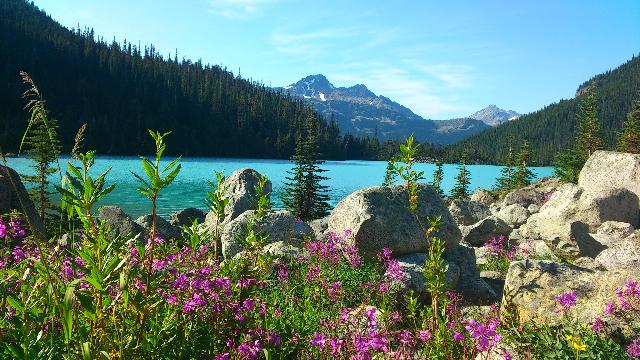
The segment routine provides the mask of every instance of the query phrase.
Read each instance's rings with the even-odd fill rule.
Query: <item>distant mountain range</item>
[[[447,120],[438,120],[426,119],[414,113],[408,108],[384,96],[375,94],[362,84],[358,84],[350,87],[335,87],[323,74],[308,76],[293,84],[283,87],[273,88],[294,97],[303,98],[327,118],[333,116],[342,132],[360,136],[377,137],[382,140],[391,139],[402,139],[413,133],[419,141],[426,141],[436,144],[449,144],[462,140],[491,127],[516,118],[520,115],[512,110],[507,111],[491,105],[467,117]]]

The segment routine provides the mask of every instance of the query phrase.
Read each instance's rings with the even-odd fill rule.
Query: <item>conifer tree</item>
[[[393,185],[396,179],[397,175],[396,169],[395,166],[395,161],[393,157],[391,157],[388,161],[382,186],[389,186]]]
[[[444,192],[442,189],[442,182],[444,174],[443,171],[443,165],[441,161],[437,161],[435,165],[436,165],[433,176],[433,180],[431,184],[439,195],[443,198],[445,196]]]
[[[604,144],[602,137],[602,127],[598,115],[598,100],[594,83],[582,103],[576,115],[577,121],[577,128],[576,145],[580,156],[586,160],[596,151],[602,149]]]
[[[458,169],[458,174],[455,179],[456,183],[453,188],[451,194],[451,198],[456,199],[465,199],[469,198],[470,173],[466,167],[467,158],[467,154],[463,152]]]
[[[583,99],[576,115],[577,123],[577,130],[575,143],[574,147],[558,154],[554,163],[555,171],[555,175],[565,182],[577,183],[579,174],[586,161],[592,153],[603,148],[602,129],[598,116],[598,108],[596,91],[593,83],[590,90]]]
[[[512,184],[513,188],[520,188],[529,185],[535,176],[533,172],[527,167],[529,161],[530,155],[530,150],[528,141],[525,139],[522,144],[519,151],[516,161],[516,166],[515,170],[513,174]]]
[[[57,161],[61,148],[57,133],[57,121],[50,116],[45,106],[45,102],[36,84],[26,72],[20,72],[22,82],[30,87],[22,96],[29,101],[25,108],[30,114],[23,142],[20,147],[25,147],[25,152],[31,155],[33,174],[22,175],[26,182],[31,184],[31,188],[28,193],[33,202],[40,217],[46,222],[48,221],[48,211],[56,209],[50,201],[50,196],[54,193],[49,190],[49,176],[57,171],[52,165]]]
[[[316,137],[313,130],[313,127],[309,126],[305,137],[300,137],[297,142],[294,156],[291,158],[294,163],[294,168],[289,172],[290,176],[286,178],[286,190],[283,196],[283,203],[297,218],[306,221],[323,217],[329,214],[330,207],[329,202],[328,187],[321,183],[328,178],[319,174],[327,170],[318,167],[325,161],[319,160],[318,145]]]
[[[514,162],[513,153],[513,140],[510,136],[508,139],[508,151],[506,160],[504,166],[501,170],[501,175],[496,181],[495,188],[500,191],[507,191],[513,189]]]
[[[640,154],[640,91],[638,97],[634,102],[630,111],[627,116],[622,133],[620,133],[618,150],[624,152]]]

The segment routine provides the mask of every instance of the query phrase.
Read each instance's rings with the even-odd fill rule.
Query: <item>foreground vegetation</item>
[[[527,358],[581,359],[586,358],[619,359],[640,357],[640,341],[619,345],[602,332],[604,320],[597,318],[591,325],[575,323],[571,311],[578,300],[573,292],[557,294],[559,326],[543,326],[519,322],[510,312],[495,305],[483,311],[464,311],[462,296],[447,289],[444,280],[443,243],[431,235],[439,219],[419,219],[425,230],[425,248],[429,255],[424,266],[431,301],[424,302],[400,289],[406,276],[387,248],[375,259],[361,259],[347,229],[343,234],[330,234],[324,239],[308,239],[303,252],[297,256],[276,258],[260,252],[269,239],[260,231],[263,219],[270,209],[268,197],[259,189],[258,207],[243,240],[247,253],[238,259],[222,261],[217,255],[215,233],[197,230],[197,224],[184,230],[188,239],[182,242],[155,237],[155,224],[147,237],[113,237],[106,225],[93,217],[94,204],[114,189],[106,182],[106,173],[96,176],[92,171],[94,152],[78,153],[76,160],[68,165],[67,185],[57,188],[64,195],[66,208],[77,215],[82,224],[81,235],[70,235],[63,244],[56,237],[47,242],[30,235],[17,214],[5,216],[0,224],[0,239],[4,242],[0,259],[0,307],[6,310],[0,322],[2,358],[43,358],[122,359],[126,358],[197,359],[382,358],[483,359],[491,355],[511,360],[517,353]],[[410,142],[403,146],[395,172],[409,190],[408,205],[412,213],[418,209],[416,181],[423,175],[412,170],[416,146]],[[155,196],[179,173],[179,158],[166,173],[144,158],[141,192],[149,197],[153,209]],[[640,285],[630,280],[608,307],[605,314],[623,319],[640,310]],[[496,261],[513,260],[513,250],[501,240],[490,242]],[[153,133],[158,143],[157,160],[165,150],[164,134]],[[224,202],[214,188],[210,195],[212,207]]]

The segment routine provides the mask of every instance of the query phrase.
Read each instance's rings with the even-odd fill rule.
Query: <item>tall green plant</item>
[[[23,83],[29,87],[22,95],[27,101],[25,109],[29,114],[27,128],[22,139],[20,150],[25,149],[25,153],[31,155],[33,174],[22,175],[26,182],[32,184],[29,195],[34,203],[38,214],[45,223],[49,225],[50,212],[57,208],[49,201],[52,193],[49,189],[50,184],[49,177],[59,169],[53,166],[57,161],[61,148],[57,132],[57,120],[50,116],[40,91],[35,83],[28,73],[22,71],[20,75]]]
[[[147,178],[146,180],[141,176],[133,172],[131,172],[138,180],[143,185],[138,188],[138,192],[150,199],[152,203],[152,225],[150,235],[151,239],[156,238],[157,214],[157,202],[160,191],[171,184],[175,179],[181,170],[180,157],[176,158],[161,170],[160,162],[166,147],[165,138],[172,132],[161,133],[157,131],[148,130],[150,136],[154,139],[156,148],[155,158],[153,162],[141,156],[142,166]]]
[[[225,218],[225,210],[229,200],[225,195],[229,186],[224,184],[225,178],[223,171],[215,171],[216,183],[208,181],[211,190],[207,192],[207,197],[205,201],[206,205],[215,216],[215,220],[213,232],[214,244],[214,252],[216,259],[218,255],[218,243],[220,236],[220,227]]]
[[[418,223],[425,233],[426,248],[428,255],[425,263],[423,267],[425,276],[425,284],[429,291],[431,297],[433,328],[437,328],[439,324],[439,307],[446,285],[445,277],[448,267],[444,262],[442,255],[444,254],[445,247],[445,243],[437,237],[435,235],[441,221],[440,217],[421,219],[419,213],[419,192],[418,181],[423,178],[424,172],[414,170],[415,158],[419,150],[419,145],[415,143],[413,136],[410,136],[405,143],[400,145],[400,164],[396,166],[396,172],[404,181],[407,191],[410,212],[414,215]]]
[[[98,225],[94,217],[94,210],[97,202],[113,191],[115,185],[106,186],[105,179],[111,168],[109,168],[94,179],[90,174],[90,170],[95,161],[95,151],[87,151],[89,152],[76,154],[81,164],[80,168],[69,161],[67,164],[68,171],[64,177],[63,186],[54,185],[61,194],[64,200],[63,203],[70,212],[75,212],[82,221],[85,228],[89,234],[95,236],[98,231]]]

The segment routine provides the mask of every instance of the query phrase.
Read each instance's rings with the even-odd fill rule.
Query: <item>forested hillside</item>
[[[615,69],[596,76],[579,86],[576,97],[549,105],[542,109],[478,134],[445,149],[447,161],[456,161],[465,149],[472,160],[490,163],[501,163],[507,153],[507,139],[512,136],[518,143],[527,138],[531,148],[531,159],[534,164],[545,165],[552,163],[558,151],[569,148],[573,142],[576,124],[575,114],[585,89],[595,83],[597,91],[599,110],[599,118],[603,126],[607,146],[614,147],[617,135],[621,130],[632,102],[637,96],[640,85],[640,57],[636,56],[629,61]]]
[[[377,142],[340,135],[336,125],[325,121],[300,100],[277,94],[261,84],[240,78],[223,68],[204,64],[200,61],[178,60],[176,55],[162,56],[151,46],[142,46],[126,42],[109,42],[96,38],[92,30],[68,30],[33,5],[22,0],[1,0],[0,5],[0,143],[5,152],[15,152],[25,128],[27,116],[21,94],[25,90],[18,75],[20,70],[27,71],[40,87],[52,116],[58,119],[63,149],[68,152],[77,129],[84,123],[88,123],[87,137],[88,145],[103,154],[139,154],[151,150],[147,128],[174,132],[169,139],[173,152],[189,156],[270,157],[288,158],[293,152],[297,138],[310,122],[319,134],[320,148],[325,158],[367,158],[377,154]]]

